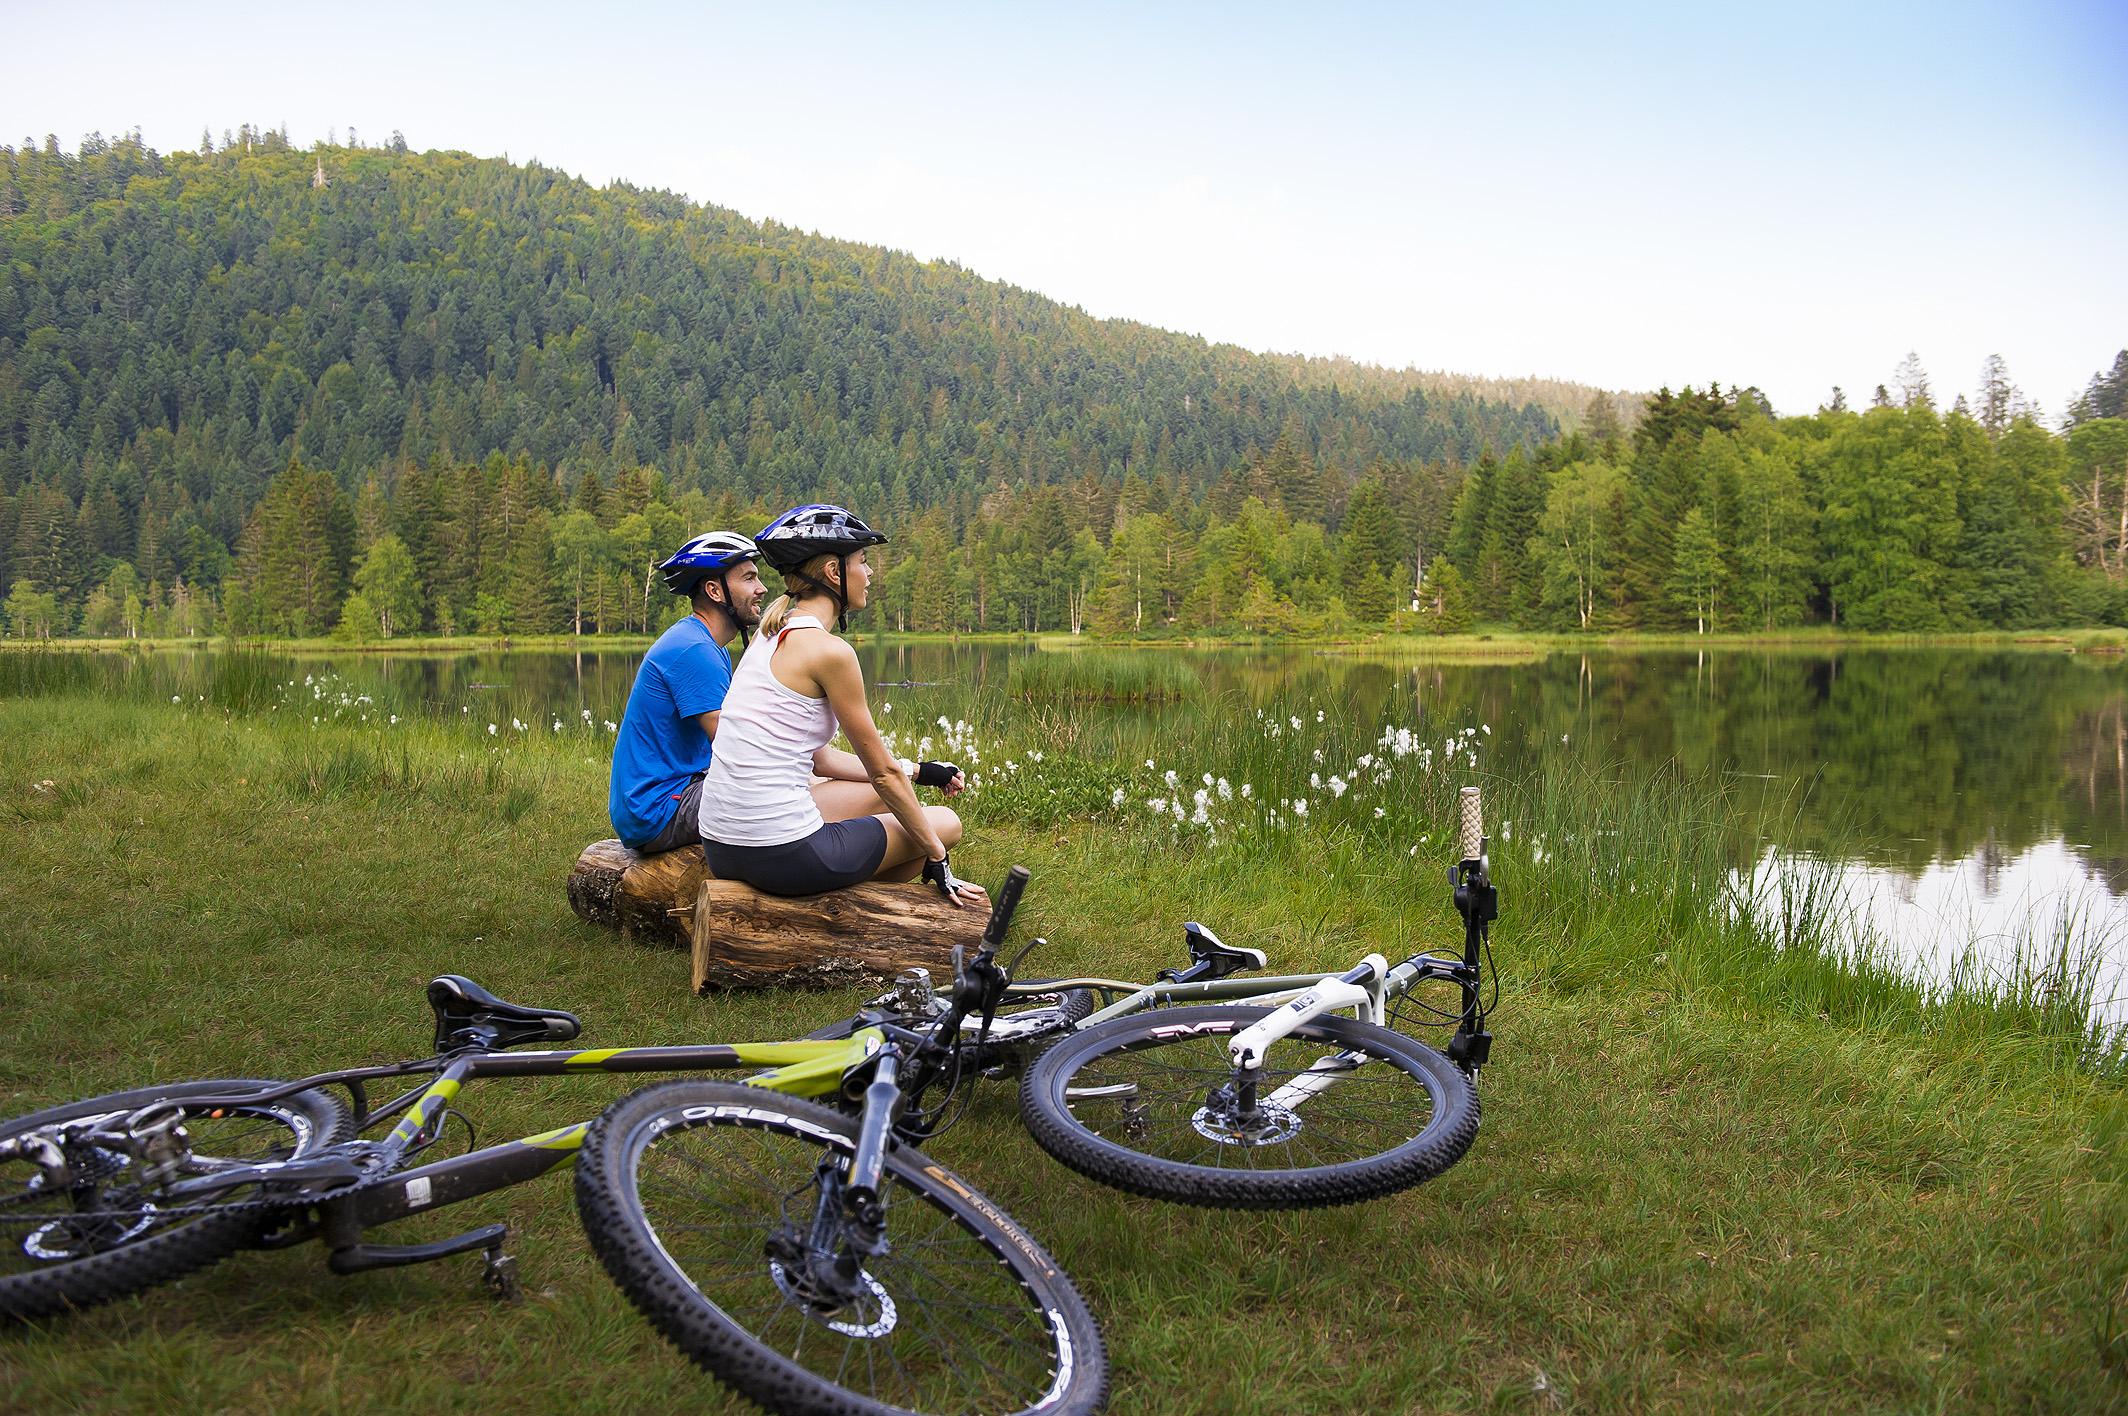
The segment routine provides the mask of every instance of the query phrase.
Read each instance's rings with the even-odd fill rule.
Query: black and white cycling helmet
[[[821,554],[848,556],[871,545],[886,543],[888,538],[842,507],[829,504],[807,504],[790,509],[770,522],[755,538],[763,558],[778,571],[787,575]]]
[[[753,540],[731,531],[712,531],[692,538],[658,567],[670,592],[677,595],[688,595],[699,580],[722,573],[746,561],[760,558],[762,553]]]

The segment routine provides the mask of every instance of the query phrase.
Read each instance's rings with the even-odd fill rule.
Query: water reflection
[[[1801,908],[1835,924],[1834,942],[1859,953],[1890,949],[1904,971],[1933,985],[1967,984],[1992,993],[2030,997],[2088,978],[2093,1018],[2109,1029],[2128,1024],[2128,923],[2118,891],[2069,843],[2054,839],[2008,855],[1992,842],[1963,859],[1933,861],[1917,871],[1898,866],[1790,854],[1770,845],[1750,870],[1735,872],[1731,884],[1778,933]]]

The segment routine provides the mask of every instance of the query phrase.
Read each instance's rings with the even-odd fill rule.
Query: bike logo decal
[[[432,1183],[430,1177],[417,1177],[405,1182],[406,1201],[410,1208],[422,1208],[432,1203]]]
[[[850,1145],[849,1139],[834,1130],[783,1111],[733,1102],[686,1108],[680,1114],[681,1120],[694,1122],[726,1118],[794,1129],[844,1148]]]
[[[926,1164],[923,1172],[948,1187],[985,1217],[1031,1260],[1042,1265],[1045,1275],[1053,1277],[1055,1272],[1032,1241],[1020,1232],[1015,1224],[978,1192],[969,1189],[955,1177],[935,1164]]]
[[[1148,1038],[1160,1040],[1204,1034],[1220,1034],[1234,1031],[1235,1025],[1233,1020],[1209,1020],[1204,1022],[1166,1025],[1149,1029],[1147,1033]]]

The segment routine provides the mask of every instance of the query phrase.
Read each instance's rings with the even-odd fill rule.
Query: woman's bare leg
[[[886,830],[887,844],[880,866],[873,877],[881,881],[898,882],[912,880],[920,874],[926,855],[925,849],[891,813],[878,816]],[[959,817],[951,808],[933,805],[924,807],[928,823],[949,851],[962,840],[963,830]]]
[[[861,816],[880,814],[888,810],[871,783],[828,779],[818,779],[812,785],[812,794],[823,821],[830,822],[854,819]]]

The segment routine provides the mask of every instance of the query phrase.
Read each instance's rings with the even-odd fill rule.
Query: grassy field
[[[1475,744],[1445,758],[1402,754],[1367,808],[1336,792],[1296,812],[1310,766],[1302,734],[1219,732],[1179,744],[1160,813],[1139,801],[1163,781],[1157,768],[1074,761],[1062,721],[1027,712],[985,754],[1014,761],[971,797],[962,871],[993,883],[1013,860],[1034,870],[1022,929],[1054,940],[1040,967],[1137,974],[1179,960],[1181,921],[1198,917],[1293,969],[1457,938],[1441,870],[1454,788],[1484,781],[1501,825],[1498,1046],[1484,1082],[1485,1129],[1467,1160],[1422,1189],[1346,1211],[1239,1217],[1156,1206],[1098,1188],[1050,1162],[1021,1134],[1003,1088],[935,1146],[1058,1254],[1105,1324],[1119,1413],[2128,1410],[2128,1110],[2115,1057],[2084,1026],[2077,965],[2040,954],[2008,1002],[1925,994],[1882,969],[1841,963],[1808,909],[1786,947],[1720,906],[1722,800],[1692,783],[1492,779]],[[328,712],[316,726],[270,709],[272,683],[238,665],[185,704],[86,695],[41,668],[0,681],[0,961],[0,1105],[6,1112],[155,1079],[296,1072],[426,1051],[426,979],[463,971],[507,997],[581,1011],[591,1046],[794,1036],[848,1009],[851,997],[769,993],[694,999],[679,953],[625,944],[572,918],[560,882],[581,845],[604,834],[605,738],[587,729],[489,740],[461,725]],[[603,1277],[579,1232],[566,1178],[556,1175],[406,1227],[418,1239],[501,1217],[512,1222],[530,1301],[502,1308],[483,1296],[474,1258],[341,1280],[314,1250],[245,1255],[182,1284],[52,1325],[0,1333],[0,1409],[717,1411],[743,1408],[664,1346]],[[626,1079],[485,1083],[465,1100],[486,1139],[591,1116]],[[1340,762],[1362,753],[1330,724],[1304,739]]]

